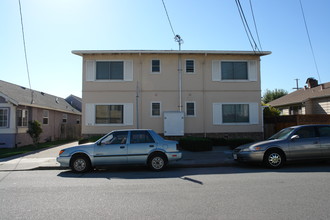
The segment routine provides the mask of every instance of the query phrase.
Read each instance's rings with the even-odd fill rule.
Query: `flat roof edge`
[[[234,51],[212,50],[72,50],[72,53],[80,56],[94,54],[208,54],[229,55],[251,55],[262,56],[271,54],[271,51]]]

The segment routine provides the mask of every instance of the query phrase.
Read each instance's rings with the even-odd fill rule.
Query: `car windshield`
[[[280,139],[282,140],[285,139],[291,134],[294,129],[295,128],[286,128],[282,130],[272,136],[267,140],[271,140]]]

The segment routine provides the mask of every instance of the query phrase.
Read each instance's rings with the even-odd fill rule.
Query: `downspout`
[[[138,82],[140,81],[137,81],[136,90],[136,124],[138,130],[139,128],[139,91]]]
[[[178,62],[178,69],[179,85],[179,110],[181,113],[182,109],[182,65],[181,54],[179,51]]]

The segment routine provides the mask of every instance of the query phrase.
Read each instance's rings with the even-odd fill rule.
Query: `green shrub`
[[[249,138],[238,138],[234,139],[216,138],[212,138],[211,141],[212,139],[213,146],[228,146],[232,149],[233,149],[241,145],[242,145],[254,142],[254,140]]]
[[[179,140],[179,144],[182,149],[195,152],[198,151],[211,151],[212,149],[213,144],[211,140],[207,138],[191,137],[184,137],[186,138],[182,138]]]
[[[41,127],[41,126],[40,122],[39,122],[35,120],[34,121],[30,121],[29,124],[29,129],[27,131],[28,135],[29,134],[33,141],[34,145],[37,145],[38,144],[40,139],[40,135],[43,131]]]

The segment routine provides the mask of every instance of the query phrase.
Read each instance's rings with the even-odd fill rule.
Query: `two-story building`
[[[153,51],[141,50],[135,51],[119,50],[101,51],[80,50],[71,52],[82,57],[83,61],[82,110],[83,108],[82,129],[83,135],[103,134],[115,129],[148,128],[166,136],[177,136],[188,135],[226,137],[252,137],[256,139],[262,139],[263,129],[261,102],[260,57],[271,53],[269,52],[237,51],[189,51],[157,50]]]

